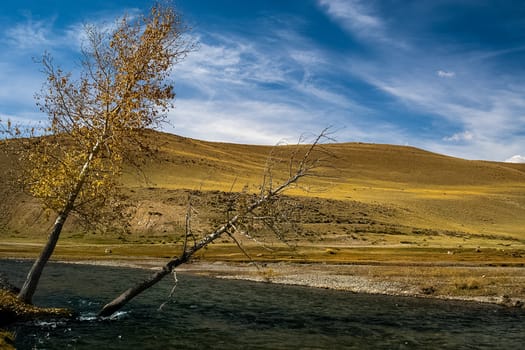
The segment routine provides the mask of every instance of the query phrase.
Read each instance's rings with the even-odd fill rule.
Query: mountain
[[[301,219],[310,240],[319,239],[337,244],[416,244],[420,245],[475,244],[479,241],[490,241],[496,244],[510,244],[525,241],[525,164],[518,164],[463,160],[429,152],[412,147],[361,143],[334,143],[322,145],[322,161],[315,171],[316,176],[305,179],[302,187],[308,191],[293,189],[288,193],[301,207]],[[189,199],[198,209],[195,227],[203,231],[225,218],[225,207],[230,197],[229,192],[256,192],[264,174],[265,165],[272,159],[274,182],[283,177],[294,146],[261,146],[206,142],[149,130],[147,135],[154,153],[151,157],[143,157],[141,171],[127,165],[122,176],[123,200],[131,225],[129,234],[125,234],[126,239],[139,241],[176,240],[183,232],[185,213]],[[3,170],[1,234],[5,237],[35,237],[44,233],[51,221],[34,200],[12,189],[7,182],[6,170],[11,167],[12,158],[8,155],[2,155],[0,161]],[[72,220],[66,228],[65,235],[88,238],[94,236],[80,229],[78,221]],[[109,230],[102,236],[111,239],[121,235]]]

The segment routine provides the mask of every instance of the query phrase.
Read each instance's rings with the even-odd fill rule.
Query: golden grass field
[[[436,289],[446,279],[441,292],[450,295],[456,293],[494,293],[478,287],[486,282],[488,286],[501,285],[499,293],[512,290],[511,296],[525,297],[523,282],[525,258],[525,165],[482,161],[470,161],[432,153],[411,147],[356,143],[334,143],[323,145],[322,163],[315,174],[287,193],[289,199],[301,207],[302,234],[293,236],[287,246],[269,234],[263,234],[264,247],[248,240],[242,240],[252,259],[265,263],[283,262],[366,265],[375,267],[369,274],[391,279],[419,275],[422,289],[425,280],[432,281]],[[122,176],[122,192],[131,223],[129,234],[113,231],[93,233],[82,229],[74,219],[67,224],[55,254],[55,259],[76,260],[161,260],[177,254],[180,250],[187,204],[190,199],[197,211],[193,224],[196,232],[205,233],[225,219],[225,206],[233,192],[256,192],[271,154],[275,161],[274,182],[283,177],[294,145],[273,147],[206,142],[148,130],[148,137],[155,152],[151,158],[141,159],[143,165],[140,171],[127,166]],[[1,184],[0,257],[35,257],[54,218],[42,212],[38,203],[17,191],[6,180]],[[201,253],[197,259],[203,261],[245,262],[249,259],[228,239],[224,238]],[[12,167],[12,157],[4,154],[0,158],[3,171]],[[483,276],[493,276],[491,281],[470,275],[475,267],[484,269]],[[514,272],[501,272],[507,267]]]
[[[324,146],[331,156],[319,171],[321,177],[307,179],[305,184],[311,194],[297,190],[290,193],[342,201],[354,201],[379,206],[369,214],[373,217],[394,224],[419,228],[438,229],[525,239],[525,164],[512,164],[462,160],[431,153],[409,147],[347,143]],[[163,134],[157,140],[160,144],[160,161],[154,160],[148,163],[144,171],[153,188],[176,189],[180,188],[228,191],[235,181],[234,190],[241,190],[245,185],[256,186],[260,183],[264,166],[272,148],[203,142]],[[129,174],[123,178],[127,187],[138,187],[142,184]],[[389,218],[385,218],[383,211],[395,210],[395,214]],[[282,157],[286,160],[286,150]]]
[[[464,160],[432,153],[411,147],[355,143],[323,144],[323,163],[316,171],[316,176],[304,179],[301,188],[291,189],[287,194],[296,198],[306,207],[302,214],[306,228],[330,244],[347,246],[392,245],[451,248],[479,246],[525,248],[525,164],[517,164]],[[172,241],[180,232],[188,197],[200,207],[199,222],[203,230],[224,219],[223,204],[227,195],[220,192],[257,191],[270,155],[283,162],[275,164],[274,183],[281,177],[293,145],[274,147],[205,142],[149,130],[148,135],[156,152],[153,157],[143,160],[144,164],[140,172],[128,166],[122,176],[123,192],[131,211],[132,235],[126,238],[135,241]],[[41,211],[38,203],[12,190],[10,183],[1,183],[3,239],[16,238],[38,240],[51,221]],[[110,241],[118,237],[110,232],[97,236],[82,233],[76,225],[70,225],[64,236],[85,236],[90,239]],[[3,154],[0,163],[4,172],[11,167],[12,158]]]

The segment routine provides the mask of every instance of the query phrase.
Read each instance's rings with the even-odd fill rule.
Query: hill
[[[308,192],[294,189],[288,193],[302,205],[301,218],[305,223],[306,239],[323,241],[338,245],[390,245],[447,246],[488,244],[507,245],[525,245],[525,164],[514,164],[480,161],[470,161],[437,154],[411,147],[355,143],[336,143],[323,145],[323,151],[330,156],[317,171],[318,176],[307,179],[304,185]],[[118,230],[95,236],[82,230],[77,221],[72,221],[66,229],[65,236],[87,239],[123,239],[135,241],[177,241],[183,230],[183,220],[189,197],[198,209],[198,230],[204,230],[223,219],[229,191],[256,191],[271,153],[278,160],[287,160],[293,147],[287,146],[273,147],[206,142],[148,130],[148,137],[155,152],[154,157],[142,159],[143,165],[140,171],[127,166],[122,177],[124,209],[131,220],[130,234],[120,234]],[[12,189],[7,181],[6,169],[11,167],[13,159],[8,155],[3,155],[0,160],[3,172],[1,188],[2,218],[2,238],[39,237],[51,223],[35,201]],[[279,177],[285,164],[277,163],[275,175]]]

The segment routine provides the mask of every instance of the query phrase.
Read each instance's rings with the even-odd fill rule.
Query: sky
[[[174,4],[191,30],[186,34],[199,46],[175,67],[171,75],[177,96],[163,131],[205,140],[268,145],[284,142],[295,143],[302,134],[317,133],[326,127],[332,127],[337,142],[361,142],[406,145],[461,158],[500,161],[525,162],[525,1],[458,0],[454,1],[408,0],[176,0]],[[141,0],[116,1],[100,0],[53,1],[49,0],[2,1],[0,8],[0,118],[23,123],[47,118],[35,106],[34,94],[39,91],[45,78],[35,60],[45,52],[51,53],[55,62],[66,70],[77,71],[83,24],[108,25],[124,14],[134,14],[147,11],[152,2]]]

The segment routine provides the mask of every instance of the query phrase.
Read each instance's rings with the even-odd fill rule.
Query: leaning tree
[[[44,55],[41,62],[47,78],[42,90],[37,96],[37,104],[49,117],[49,123],[42,129],[37,137],[26,139],[23,160],[28,170],[24,175],[23,181],[29,193],[43,200],[45,207],[57,215],[46,242],[39,256],[31,268],[18,296],[23,302],[31,302],[45,265],[53,253],[64,224],[71,213],[99,209],[113,190],[123,163],[129,153],[141,145],[141,130],[157,126],[165,118],[175,96],[170,78],[172,67],[192,50],[192,43],[186,39],[185,28],[178,13],[168,4],[154,4],[148,14],[133,17],[125,16],[107,29],[89,25],[85,27],[85,41],[82,46],[81,71],[75,74],[65,72],[56,65],[49,54]],[[20,132],[10,125],[4,124],[4,130],[13,129],[15,134]]]
[[[263,179],[256,193],[236,193],[230,204],[231,208],[227,211],[224,221],[209,233],[198,236],[191,231],[191,205],[186,215],[186,222],[185,239],[180,252],[174,255],[157,271],[123,292],[110,302],[103,306],[98,315],[102,317],[110,316],[119,310],[134,298],[159,282],[168,275],[175,272],[177,267],[191,260],[194,255],[221,237],[228,237],[236,243],[239,249],[251,259],[239,240],[240,236],[244,236],[259,243],[257,235],[258,229],[254,226],[262,226],[268,228],[275,233],[280,241],[286,241],[285,232],[280,230],[278,223],[282,220],[289,222],[294,220],[289,214],[294,211],[294,206],[289,203],[279,206],[279,202],[286,191],[300,186],[300,180],[306,177],[319,176],[318,168],[327,166],[327,160],[332,157],[322,146],[323,142],[330,140],[328,129],[324,129],[310,144],[299,144],[293,147],[284,147],[284,155],[276,156],[270,155],[265,168]],[[280,149],[278,145],[274,150]]]

